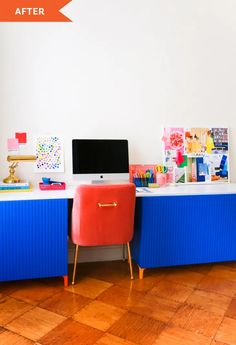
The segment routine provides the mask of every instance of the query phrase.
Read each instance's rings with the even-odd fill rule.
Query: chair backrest
[[[135,200],[135,185],[131,183],[127,184],[103,185],[79,185],[76,190],[73,202],[72,215],[72,219],[71,238],[73,243],[83,246],[110,245],[115,244],[121,244],[129,242],[133,238],[134,224]]]

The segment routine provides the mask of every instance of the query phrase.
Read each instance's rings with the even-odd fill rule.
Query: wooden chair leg
[[[76,245],[74,260],[73,276],[72,279],[72,285],[74,285],[75,281],[76,269],[78,257],[78,253],[79,245]]]
[[[130,269],[130,278],[133,279],[134,279],[133,274],[132,261],[131,256],[130,245],[128,241],[127,245],[128,257],[128,261]]]

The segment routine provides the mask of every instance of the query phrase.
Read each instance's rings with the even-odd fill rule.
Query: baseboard
[[[123,258],[123,245],[115,245],[113,246],[107,246],[85,247],[80,247],[79,250],[79,262],[86,262],[105,261],[122,260]],[[74,245],[70,242],[69,241],[68,250],[68,259],[69,263],[73,263],[74,259]],[[127,259],[126,245],[124,255]]]

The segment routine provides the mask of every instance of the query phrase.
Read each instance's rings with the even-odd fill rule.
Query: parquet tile
[[[108,333],[107,333],[94,344],[96,345],[138,345],[134,343],[129,341],[112,335]]]
[[[19,335],[12,332],[6,330],[6,331],[0,334],[0,345],[33,345],[34,343],[34,342]]]
[[[204,275],[200,273],[190,271],[182,270],[179,268],[177,269],[173,269],[173,271],[165,276],[165,279],[170,281],[178,283],[191,287],[195,287],[204,277]]]
[[[232,299],[229,305],[227,310],[226,311],[225,316],[230,317],[228,318],[236,319],[236,299]]]
[[[193,288],[185,286],[181,284],[179,284],[165,280],[162,280],[153,288],[150,290],[150,294],[155,295],[178,302],[182,302],[182,303],[192,294],[193,290]]]
[[[229,318],[225,317],[222,322],[216,334],[215,339],[219,341],[224,342],[230,345],[236,345],[236,320]]]
[[[228,344],[214,340],[213,340],[211,344],[212,345],[228,345]]]
[[[124,310],[108,304],[106,304],[100,301],[95,300],[86,306],[81,310],[73,316],[74,320],[78,321],[89,326],[93,327],[102,331],[107,331],[110,326],[120,319],[123,314],[127,312]]]
[[[88,298],[77,294],[66,291],[63,291],[56,294],[47,299],[39,305],[41,308],[46,309],[55,313],[62,315],[66,317],[70,317],[76,313],[87,304],[92,300]]]
[[[220,278],[227,280],[230,280],[236,282],[236,268],[234,268],[231,266],[228,267],[227,264],[223,265],[224,264],[219,265],[215,264],[209,272],[208,275],[213,277]]]
[[[187,304],[193,304],[201,307],[208,311],[218,314],[223,316],[227,309],[230,303],[231,299],[231,298],[226,296],[207,291],[199,290],[196,289],[189,297],[186,301]]]
[[[70,285],[66,290],[73,293],[76,293],[89,298],[95,298],[99,296],[102,292],[109,288],[109,287],[113,285],[111,283],[92,278],[88,277],[80,279],[75,285]]]
[[[219,278],[213,277],[208,275],[203,278],[197,286],[197,288],[202,290],[209,291],[221,294],[229,297],[233,297],[236,293],[236,282]]]
[[[21,288],[20,288],[13,292],[10,296],[17,299],[22,300],[27,303],[34,305],[38,304],[42,301],[60,291],[63,291],[63,287],[61,283],[61,285],[56,287],[41,283],[40,281],[31,280],[26,282],[25,283]]]
[[[176,327],[180,327],[193,332],[196,333],[205,335],[207,337],[211,337],[213,338],[222,320],[222,316],[199,308],[195,306],[184,304],[178,310],[170,322],[169,325]]]
[[[11,322],[6,326],[7,329],[12,331],[25,337],[35,341],[39,339],[65,320],[63,316],[56,314],[38,307],[34,307],[36,308],[32,309]]]
[[[112,286],[101,294],[97,299],[105,303],[113,305],[119,308],[124,308],[128,309],[134,305],[135,305],[143,298],[143,294],[135,290],[122,288],[118,286]]]
[[[172,328],[167,327],[163,332],[162,332],[158,338],[153,344],[154,345],[210,345],[212,340],[200,334],[193,333],[187,330],[176,327]]]
[[[172,318],[177,310],[181,304],[177,302],[163,298],[158,296],[152,295],[148,293],[148,294],[144,295],[139,301],[130,308],[130,310],[139,314],[144,315],[148,317],[150,317],[160,321],[167,322]]]
[[[32,306],[22,301],[17,300],[10,297],[5,297],[0,300],[0,325],[3,326],[32,308]]]
[[[115,262],[107,262],[79,264],[78,279],[75,285],[64,289],[61,277],[54,278],[0,283],[0,345],[154,345],[236,345],[236,262],[151,269],[146,269],[143,280],[137,279],[138,270],[134,264],[135,280],[130,280],[127,262],[119,261]],[[71,279],[72,265],[69,269]]]
[[[135,343],[145,345],[149,345],[153,343],[165,328],[165,324],[163,322],[159,321],[153,319],[133,313],[127,312],[109,329],[109,333]]]
[[[141,292],[146,292],[153,288],[157,283],[165,277],[165,276],[164,272],[162,275],[161,272],[159,276],[145,276],[145,279],[136,279],[132,280],[130,279],[124,278],[116,283],[118,286],[132,290],[135,290]]]
[[[103,332],[91,327],[84,325],[69,318],[61,324],[39,340],[40,345],[93,345],[98,339],[102,337]]]
[[[188,271],[200,273],[205,275],[209,273],[212,268],[213,264],[209,263],[207,264],[196,264],[183,266],[183,268],[187,270]]]

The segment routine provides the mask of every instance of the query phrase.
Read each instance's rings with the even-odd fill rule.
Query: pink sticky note
[[[27,134],[25,132],[19,133],[21,132],[17,132],[16,134],[15,132],[15,138],[18,139],[20,145],[21,144],[25,144],[27,141]]]
[[[9,138],[8,140],[7,138],[7,143],[8,149],[9,151],[14,150],[12,151],[17,150],[19,149],[19,142],[17,138]]]

